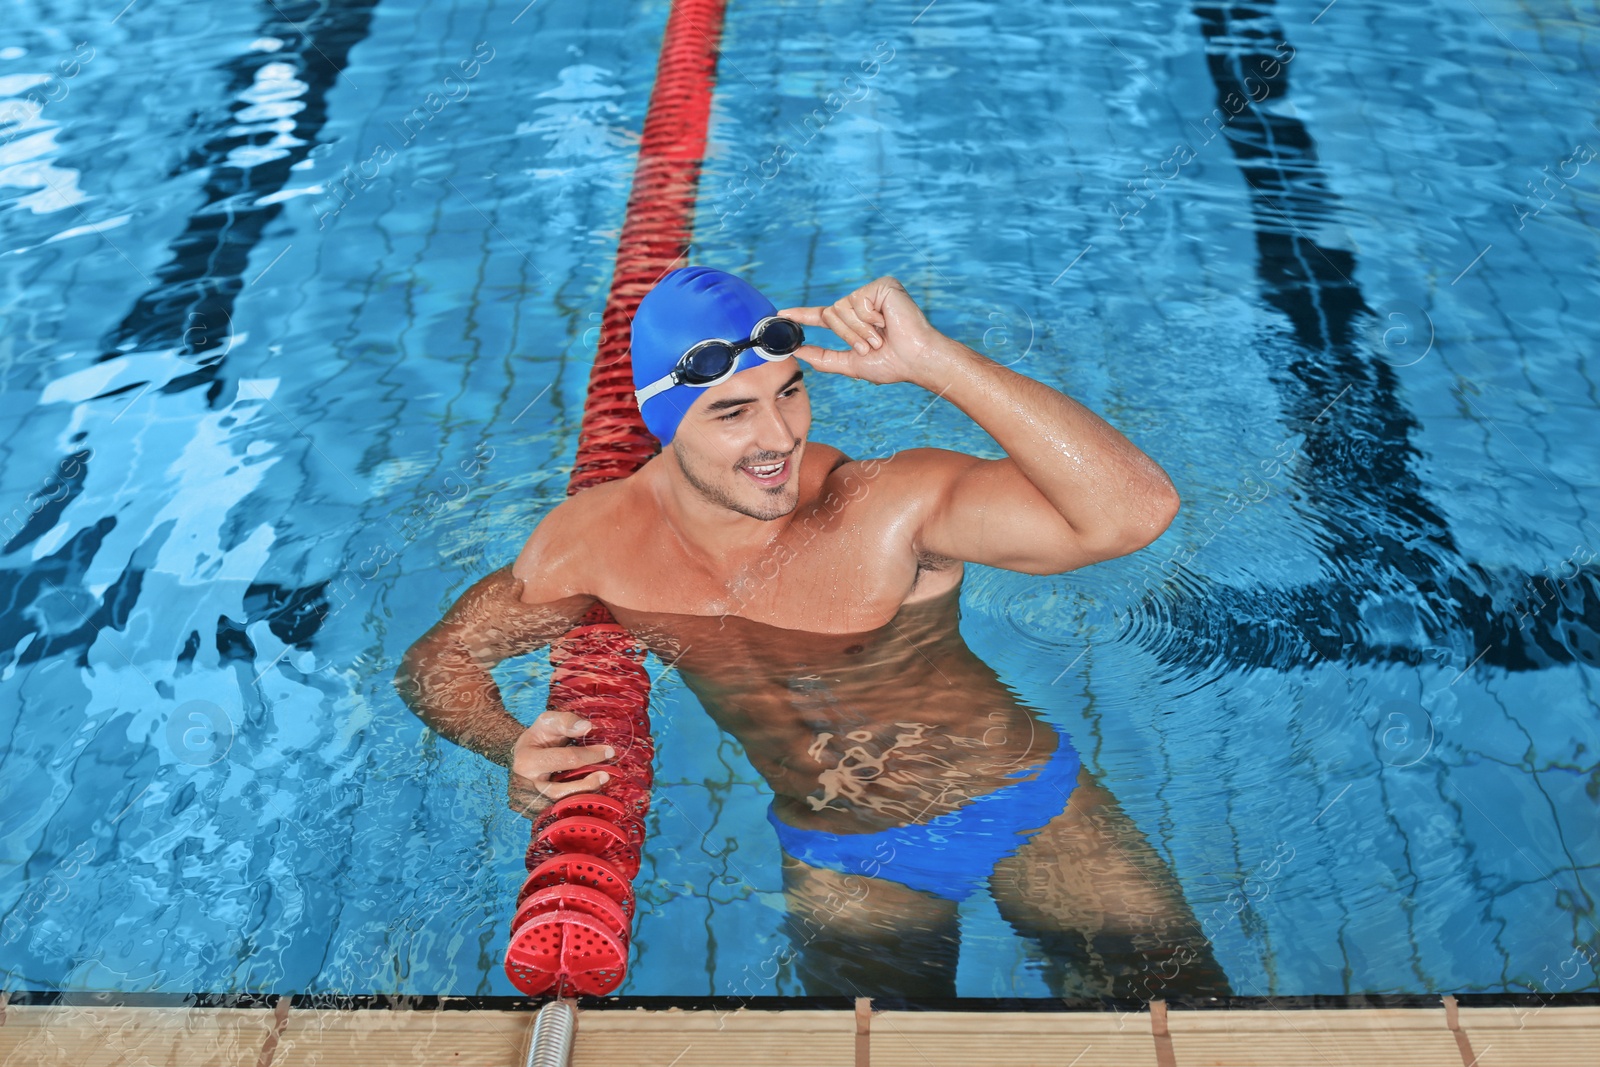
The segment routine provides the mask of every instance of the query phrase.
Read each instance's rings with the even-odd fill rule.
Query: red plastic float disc
[[[648,786],[640,783],[637,779],[618,776],[603,787],[607,795],[625,804],[635,813],[634,818],[643,820],[648,809],[649,795]]]
[[[576,884],[595,889],[610,897],[623,907],[624,912],[631,915],[633,910],[633,889],[630,882],[614,864],[601,857],[576,854],[561,854],[543,861],[531,871],[518,896],[518,906],[536,891],[553,885]]]
[[[620,752],[641,748],[653,750],[653,741],[643,730],[632,723],[618,720],[594,719],[588,720],[592,723],[590,730],[584,736],[584,744],[610,745]]]
[[[535,839],[549,825],[559,819],[572,815],[582,815],[603,819],[616,825],[624,834],[630,844],[636,847],[642,846],[645,834],[643,821],[632,814],[622,802],[600,793],[585,792],[570,795],[559,800],[535,819],[533,825],[533,835]]]
[[[582,885],[564,884],[538,890],[526,899],[518,909],[511,925],[513,934],[535,915],[564,910],[576,911],[601,922],[621,942],[626,944],[630,935],[629,917],[615,900],[601,892]]]
[[[613,823],[604,819],[580,815],[571,815],[554,821],[537,835],[537,841],[559,852],[570,852],[607,857],[613,851],[626,848],[628,844],[625,834]]]
[[[648,809],[649,783],[651,776],[649,764],[618,759],[617,763],[588,765],[584,767],[553,773],[549,779],[554,782],[564,782],[577,780],[602,770],[610,776],[608,781],[602,784],[599,790],[601,794],[621,803],[632,816],[642,819]]]
[[[618,775],[618,769],[614,764],[599,763],[553,772],[548,776],[551,782],[569,782],[578,780],[600,771],[606,771],[614,781]]]
[[[614,748],[618,754],[636,749],[645,748],[653,754],[654,746],[650,738],[644,733],[643,729],[628,723],[603,720],[589,720],[594,724],[584,739],[584,745],[608,745]]]
[[[602,744],[615,745],[620,749],[628,749],[638,744],[651,744],[647,732],[648,726],[621,718],[596,718],[590,718],[589,733],[585,734],[587,744]]]
[[[508,977],[519,990],[530,996],[553,990],[559,997],[578,994],[603,995],[620,986],[625,971],[627,955],[626,946],[614,936],[601,921],[573,911],[563,910],[534,916],[515,932],[507,949],[505,967]]]
[[[640,866],[639,849],[631,844],[625,832],[615,824],[607,820],[583,816],[567,816],[550,824],[536,836],[529,849],[529,855],[536,861],[560,854],[577,854],[602,857],[614,864],[622,875],[630,880],[637,874]]]
[[[615,778],[602,787],[606,795],[621,802],[633,813],[634,817],[642,820],[648,812],[650,792],[648,786],[636,780]]]
[[[514,939],[507,947],[505,963],[505,971],[515,987],[525,995],[532,997],[540,996],[550,992],[556,984],[558,976],[552,973],[539,971],[535,968],[521,965],[515,962],[513,957]]]
[[[647,691],[639,691],[636,696],[630,690],[614,694],[589,694],[576,696],[566,708],[592,721],[601,720],[636,723],[648,717],[646,701]]]
[[[615,821],[627,817],[627,811],[621,803],[601,794],[591,793],[580,793],[563,797],[535,819],[534,830],[536,834],[551,822],[569,815],[583,815]]]
[[[652,739],[648,735],[628,724],[597,723],[586,737],[586,743],[595,743],[613,746],[619,756],[631,752],[642,752],[647,760],[653,756],[654,746]]]
[[[610,693],[597,693],[576,695],[571,709],[589,719],[606,719],[617,721],[638,722],[648,718],[648,688],[635,689],[630,687]]]
[[[654,753],[653,746],[635,745],[630,748],[617,747],[617,754],[612,761],[622,775],[637,781],[642,781],[651,774]]]

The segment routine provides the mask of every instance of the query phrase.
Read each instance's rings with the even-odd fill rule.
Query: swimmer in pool
[[[810,994],[954,996],[960,902],[985,883],[1005,920],[1038,949],[1038,963],[1056,995],[1141,997],[1230,991],[1173,874],[1060,733],[968,649],[958,630],[959,590],[966,561],[1037,575],[1057,574],[1136,551],[1158,538],[1180,504],[1167,474],[1119,432],[1079,403],[939,333],[896,279],[883,276],[827,306],[778,308],[743,279],[694,265],[669,272],[642,300],[631,327],[634,379],[645,423],[664,447],[635,473],[566,498],[537,525],[515,561],[477,582],[405,653],[394,683],[407,704],[436,732],[508,769],[510,806],[530,817],[563,795],[602,788],[601,773],[553,783],[552,774],[605,761],[604,748],[576,744],[587,724],[572,714],[548,710],[526,727],[507,712],[488,667],[558,639],[597,602],[684,679],[711,717],[739,741],[776,796],[768,816],[785,854],[783,874],[796,969]],[[955,405],[993,437],[1007,457],[993,461],[941,448],[911,448],[885,458],[857,459],[810,437],[806,368],[875,384],[911,382]],[[849,346],[839,351],[802,342],[805,327],[829,329]]]

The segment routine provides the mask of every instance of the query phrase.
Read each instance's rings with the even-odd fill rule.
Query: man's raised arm
[[[884,276],[828,307],[784,309],[778,313],[806,324],[826,326],[852,346],[848,352],[805,345],[795,355],[821,370],[877,383],[913,382],[949,400],[987,431],[1007,453],[1006,459],[985,460],[941,449],[914,449],[895,458],[903,477],[913,477],[926,499],[917,536],[918,547],[936,554],[1032,573],[1057,573],[1133,552],[1159,537],[1178,511],[1180,500],[1167,474],[1146,454],[1092,411],[1051,387],[1010,370],[936,331],[896,279]]]

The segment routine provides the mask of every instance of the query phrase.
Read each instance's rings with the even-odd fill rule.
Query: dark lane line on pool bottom
[[[1395,368],[1366,349],[1362,316],[1377,318],[1355,281],[1356,261],[1348,250],[1323,247],[1309,236],[1341,210],[1319,163],[1313,138],[1301,120],[1254,106],[1287,95],[1289,68],[1295,53],[1267,2],[1194,5],[1216,94],[1221,131],[1248,186],[1258,254],[1256,268],[1263,300],[1286,316],[1303,356],[1269,369],[1292,425],[1306,435],[1306,465],[1292,473],[1325,542],[1331,578],[1289,589],[1224,585],[1182,568],[1187,556],[1166,561],[1155,593],[1171,583],[1171,596],[1143,600],[1144,622],[1188,640],[1150,643],[1159,661],[1201,685],[1228,671],[1265,667],[1284,671],[1305,665],[1308,650],[1335,663],[1398,663],[1455,667],[1464,672],[1479,662],[1508,671],[1528,671],[1577,662],[1600,666],[1600,568],[1574,554],[1558,587],[1548,576],[1509,568],[1487,569],[1463,557],[1445,518],[1427,498],[1413,465],[1423,457],[1409,439],[1420,423],[1398,398]],[[1374,643],[1366,634],[1362,611],[1397,614],[1397,621],[1421,626],[1434,646]],[[1288,620],[1296,634],[1282,641],[1274,624]]]
[[[351,49],[368,35],[377,0],[361,0],[328,8],[312,0],[289,6],[269,2],[258,36],[284,42],[278,50],[240,53],[220,68],[229,75],[226,111],[213,115],[203,128],[203,141],[169,177],[206,168],[205,199],[171,243],[171,260],[157,271],[159,282],[140,296],[107,341],[97,363],[119,358],[132,349],[180,347],[184,359],[198,364],[195,372],[168,381],[161,391],[172,394],[209,384],[208,402],[221,390],[216,373],[232,339],[231,314],[251,257],[265,229],[282,211],[282,202],[261,203],[286,187],[295,165],[309,157],[328,118],[327,96],[341,75]],[[231,160],[235,151],[254,147],[262,135],[260,127],[238,120],[238,112],[255,105],[247,96],[265,67],[289,63],[306,89],[295,98],[303,106],[294,114],[292,138],[280,157],[247,165]]]
[[[107,340],[97,364],[151,347],[180,348],[197,369],[164,383],[164,395],[206,386],[208,403],[214,402],[224,388],[219,373],[232,337],[231,313],[251,257],[265,229],[282,212],[282,203],[260,203],[289,183],[294,165],[309,157],[328,118],[327,98],[355,45],[367,37],[377,0],[358,0],[326,9],[314,0],[281,4],[268,1],[256,36],[283,41],[281,49],[241,53],[220,67],[228,76],[225,109],[212,115],[201,130],[200,144],[170,176],[208,168],[203,200],[170,246],[171,259],[156,272],[158,281],[140,296]],[[0,648],[15,649],[34,625],[27,621],[26,607],[57,595],[52,586],[74,591],[117,519],[109,515],[71,537],[55,552],[22,569],[0,568],[0,601],[11,624],[0,623]],[[152,562],[163,538],[159,530],[153,531],[122,573],[72,628],[40,634],[15,656],[15,665],[26,665],[78,649],[80,666],[102,627],[123,628],[138,598],[144,568]],[[329,611],[326,580],[300,588],[253,582],[245,592],[246,619],[242,623],[219,617],[216,637],[220,646],[238,651],[237,634],[263,618],[284,643],[305,649]],[[304,106],[294,115],[293,144],[278,158],[245,167],[229,161],[234,150],[254,146],[263,134],[236,116],[253,102],[244,97],[268,63],[290,64],[306,89],[296,98]],[[0,554],[13,554],[43,532],[34,523],[0,549]],[[149,383],[138,381],[122,384],[106,396],[141,388]],[[0,652],[0,669],[12,658]]]

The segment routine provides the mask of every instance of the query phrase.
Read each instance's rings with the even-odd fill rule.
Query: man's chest
[[[601,600],[622,610],[704,616],[733,615],[774,626],[817,633],[856,633],[878,628],[891,619],[919,585],[917,559],[903,530],[863,511],[817,507],[798,508],[793,520],[770,542],[737,557],[709,559],[669,537],[632,544],[612,557],[599,577],[597,594]]]

